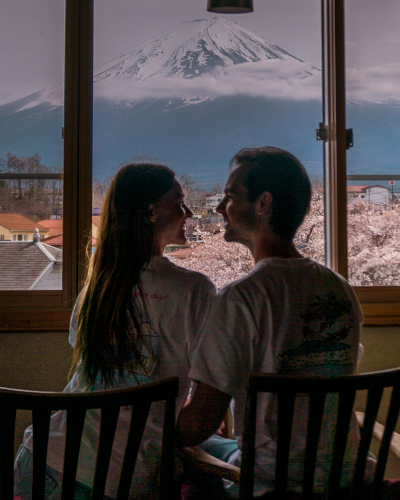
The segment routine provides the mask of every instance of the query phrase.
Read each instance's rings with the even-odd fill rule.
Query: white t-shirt
[[[153,257],[147,270],[142,274],[141,285],[146,307],[138,312],[141,318],[145,341],[142,350],[143,359],[146,363],[147,372],[137,369],[136,378],[127,374],[123,381],[118,381],[114,387],[126,387],[172,376],[179,376],[179,393],[176,407],[178,415],[188,393],[191,381],[188,377],[190,366],[189,362],[198,339],[198,334],[204,326],[216,290],[211,281],[202,274],[184,269],[173,264],[165,257]],[[157,467],[159,463],[162,430],[163,404],[157,403],[152,406],[136,464],[133,482],[133,498],[141,499],[158,498]],[[90,486],[93,476],[99,429],[99,409],[87,412],[81,445],[77,476],[78,481]],[[106,495],[115,498],[118,486],[117,481],[123,458],[130,419],[130,409],[121,410],[111,459],[106,491]],[[66,413],[61,411],[52,416],[51,422],[47,464],[62,473],[64,445],[66,429]],[[69,342],[74,347],[76,342],[77,328],[76,305],[71,320]],[[83,391],[83,387],[79,382],[79,377],[76,372],[63,392]],[[25,430],[24,445],[32,451],[32,427]],[[98,382],[94,389],[104,389]]]
[[[310,375],[339,375],[352,374],[356,366],[360,325],[363,318],[359,303],[348,283],[341,277],[325,267],[306,258],[289,259],[275,258],[262,259],[248,276],[228,285],[218,293],[209,316],[208,324],[203,332],[193,359],[189,376],[196,381],[203,382],[233,397],[234,434],[238,439],[239,450],[230,461],[236,465],[240,465],[240,450],[242,442],[247,379],[250,372],[260,372]],[[277,432],[276,421],[276,398],[269,394],[258,396],[255,481],[255,495],[259,496],[272,489],[274,475]],[[300,492],[307,421],[307,406],[304,399],[296,407],[293,429],[289,487]],[[321,490],[326,484],[328,475],[327,468],[331,451],[332,412],[326,411],[315,481],[316,487]],[[354,445],[359,441],[357,428],[355,420],[351,428],[345,475],[347,479],[354,460]],[[331,405],[336,405],[336,400],[331,397],[326,404],[326,410]],[[233,487],[231,495],[236,496]]]

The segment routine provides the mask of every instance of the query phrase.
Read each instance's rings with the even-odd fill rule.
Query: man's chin
[[[236,242],[234,234],[230,231],[229,230],[225,230],[224,237],[225,241],[228,242]]]

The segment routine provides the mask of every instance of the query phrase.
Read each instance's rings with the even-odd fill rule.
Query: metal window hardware
[[[62,139],[64,139],[64,127],[62,127],[62,133],[61,136],[62,134]]]
[[[323,141],[327,142],[328,138],[328,128],[321,122],[320,121],[319,126],[319,127],[316,131],[316,140]],[[354,129],[350,128],[346,130],[346,149],[351,149],[354,145],[354,135],[353,130]]]
[[[346,130],[346,149],[349,149],[353,147],[354,145],[354,138],[353,129],[351,128],[347,129]]]
[[[323,141],[327,141],[328,139],[328,130],[326,126],[321,122],[319,123],[319,127],[320,128],[316,129],[316,140],[319,141],[319,140]]]

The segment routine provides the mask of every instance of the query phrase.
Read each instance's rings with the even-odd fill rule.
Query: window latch
[[[319,124],[319,128],[317,129],[316,130],[316,140],[319,141],[325,141],[325,143],[328,139],[328,130],[324,123],[320,122]]]
[[[353,147],[354,145],[354,138],[353,129],[351,128],[347,129],[346,130],[346,149],[349,149]]]

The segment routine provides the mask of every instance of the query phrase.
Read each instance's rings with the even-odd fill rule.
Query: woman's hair
[[[136,312],[141,309],[138,302],[142,297],[140,286],[140,276],[154,254],[156,239],[154,224],[151,220],[150,205],[158,202],[173,186],[175,173],[166,166],[153,164],[141,163],[124,166],[115,176],[110,186],[102,208],[101,221],[95,251],[90,260],[85,286],[80,298],[78,318],[78,327],[77,340],[71,372],[75,371],[81,362],[82,377],[89,386],[93,385],[98,374],[106,385],[113,385],[116,372],[121,379],[125,370],[134,371],[133,367],[141,364],[141,348],[142,342],[141,321]]]

